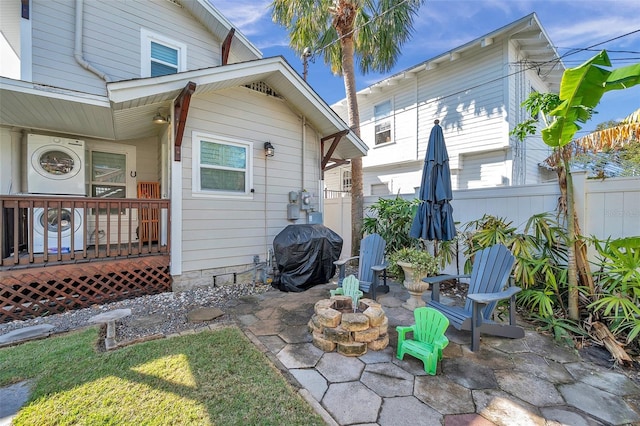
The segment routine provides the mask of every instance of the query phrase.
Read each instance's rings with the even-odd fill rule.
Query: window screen
[[[151,77],[157,76],[178,73],[178,50],[152,41],[151,44]]]
[[[391,101],[387,101],[374,106],[375,132],[375,144],[377,145],[389,142],[392,140],[391,123]]]
[[[229,144],[221,142],[217,142],[201,140],[199,148],[199,182],[201,191],[209,191],[229,193],[245,194],[248,190],[248,155],[249,151],[248,146],[237,144]]]

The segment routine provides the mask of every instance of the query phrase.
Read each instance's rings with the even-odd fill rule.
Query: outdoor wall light
[[[273,157],[275,153],[275,150],[273,146],[270,142],[265,142],[264,144],[265,156],[268,157]]]
[[[156,124],[166,124],[170,122],[170,117],[168,116],[163,116],[160,112],[160,110],[158,110],[158,111],[155,116],[154,116],[152,121]]]

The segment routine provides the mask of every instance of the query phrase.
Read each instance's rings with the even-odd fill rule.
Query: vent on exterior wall
[[[252,90],[271,96],[278,98],[282,98],[281,96],[265,83],[263,82],[256,82],[249,84],[248,84],[244,86]]]

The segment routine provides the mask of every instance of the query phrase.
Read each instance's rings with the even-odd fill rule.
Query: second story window
[[[170,74],[174,74],[186,70],[186,45],[158,34],[142,29],[141,34],[141,54],[142,68],[141,73],[142,77],[153,77]]]
[[[178,50],[172,48],[152,41],[151,44],[151,56],[150,60],[151,64],[151,77],[169,74],[174,74],[178,72]]]
[[[374,106],[375,134],[375,145],[387,143],[392,141],[391,101],[387,101]]]
[[[541,119],[540,118],[538,113],[537,113],[533,115],[532,114],[531,118],[537,120]],[[538,94],[536,93],[539,92],[532,87],[530,89],[530,95],[534,93]]]

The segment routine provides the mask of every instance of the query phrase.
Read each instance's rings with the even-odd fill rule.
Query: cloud
[[[271,20],[271,9],[270,7],[271,1],[243,0],[216,0],[212,5],[217,9],[234,25],[244,34],[248,37],[252,36],[261,35],[268,26],[268,24]]]
[[[623,16],[610,16],[604,15],[598,18],[576,20],[569,24],[560,25],[556,25],[549,27],[549,31],[552,35],[552,39],[555,44],[562,47],[583,48],[593,44],[600,43],[639,29],[638,22]],[[606,43],[601,47],[606,48]],[[622,41],[615,41],[618,43],[624,42]]]

